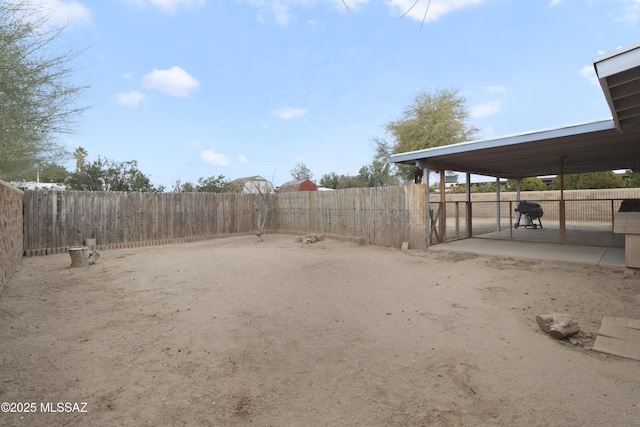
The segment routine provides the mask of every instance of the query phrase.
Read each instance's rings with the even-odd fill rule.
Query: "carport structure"
[[[444,171],[466,172],[468,184],[471,174],[495,177],[498,184],[500,178],[516,179],[519,197],[520,180],[527,177],[550,175],[559,175],[563,185],[563,175],[570,174],[625,169],[640,170],[640,43],[636,43],[593,58],[593,64],[613,116],[610,120],[602,120],[444,146],[392,155],[391,161],[398,164],[414,165],[422,168],[427,190],[426,204],[427,246],[431,245],[432,214],[429,205],[429,171],[440,171],[440,206],[445,207]],[[560,243],[566,243],[564,192],[561,188],[559,206]],[[466,201],[468,206],[466,220],[471,231],[471,206],[470,185],[467,185]],[[446,232],[446,221],[440,221],[441,235]],[[497,190],[496,200],[500,201],[499,184]],[[446,212],[441,212],[440,218],[446,218]]]

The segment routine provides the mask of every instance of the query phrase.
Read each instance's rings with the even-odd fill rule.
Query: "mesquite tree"
[[[272,189],[272,186],[256,186],[253,203],[254,208],[256,211],[256,234],[259,240],[263,241],[262,235],[269,213],[273,208],[276,196]]]
[[[40,164],[60,160],[68,154],[55,139],[58,135],[72,132],[79,114],[86,108],[78,105],[78,98],[86,87],[73,83],[75,53],[61,49],[59,41],[64,28],[52,29],[48,24],[48,15],[37,7],[35,2],[24,0],[5,0],[0,3],[0,178],[9,179]]]

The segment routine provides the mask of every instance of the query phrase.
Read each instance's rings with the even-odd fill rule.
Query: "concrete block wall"
[[[20,263],[23,256],[23,192],[0,179],[0,293],[4,290],[8,282]]]

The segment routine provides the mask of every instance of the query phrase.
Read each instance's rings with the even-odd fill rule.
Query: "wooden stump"
[[[536,316],[536,320],[541,329],[550,334],[553,338],[562,339],[576,334],[581,331],[577,322],[573,320],[569,314],[552,314],[550,315],[540,315]]]
[[[71,259],[71,267],[77,267],[86,266],[94,264],[100,255],[97,251],[91,250],[87,247],[77,247],[75,248],[69,248],[68,251],[70,255]]]

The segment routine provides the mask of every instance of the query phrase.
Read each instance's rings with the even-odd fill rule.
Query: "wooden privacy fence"
[[[26,254],[55,253],[65,251],[67,247],[81,245],[88,239],[96,239],[98,247],[105,247],[153,242],[190,240],[256,232],[256,213],[253,202],[256,195],[248,194],[186,193],[145,193],[54,191],[35,190],[24,192],[24,249]],[[365,243],[398,247],[406,240],[412,248],[425,248],[424,185],[410,185],[397,187],[357,188],[338,191],[281,193],[276,196],[264,230],[292,233],[318,233],[362,239]]]
[[[254,194],[180,193],[149,193],[50,191],[35,190],[24,192],[24,249],[27,254],[34,250],[55,253],[71,246],[83,245],[86,239],[96,239],[99,246],[169,241],[221,236],[233,234],[250,233],[255,227]],[[268,221],[264,229],[272,228]]]
[[[65,192],[36,190],[24,192],[24,250],[27,255],[38,253],[56,253],[70,247],[84,244],[85,239],[96,239],[98,246],[108,246],[194,240],[255,232],[257,212],[254,207],[255,194],[175,193]],[[354,188],[345,190],[280,193],[275,198],[264,229],[269,232],[300,233],[319,233],[347,240],[354,238],[365,243],[398,248],[406,241],[412,249],[426,249],[425,185],[419,184],[390,187]],[[617,211],[621,199],[640,198],[640,189],[564,191],[567,219],[584,228],[611,229],[613,211]],[[496,216],[495,194],[472,194],[473,235],[493,230]],[[468,206],[463,195],[446,195],[448,239],[465,238],[468,234],[464,220]],[[559,191],[521,192],[521,200],[538,201],[545,210],[543,221],[557,220]],[[508,226],[514,215],[515,193],[502,192],[500,206],[502,226]],[[439,195],[431,195],[431,207],[436,213],[440,208]]]
[[[409,248],[425,249],[425,185],[406,185],[389,187],[353,188],[336,191],[324,191],[285,193],[278,194],[273,213],[277,230],[284,232],[311,232],[343,236],[357,236],[363,238],[365,243],[399,248],[403,242],[409,242]]]

